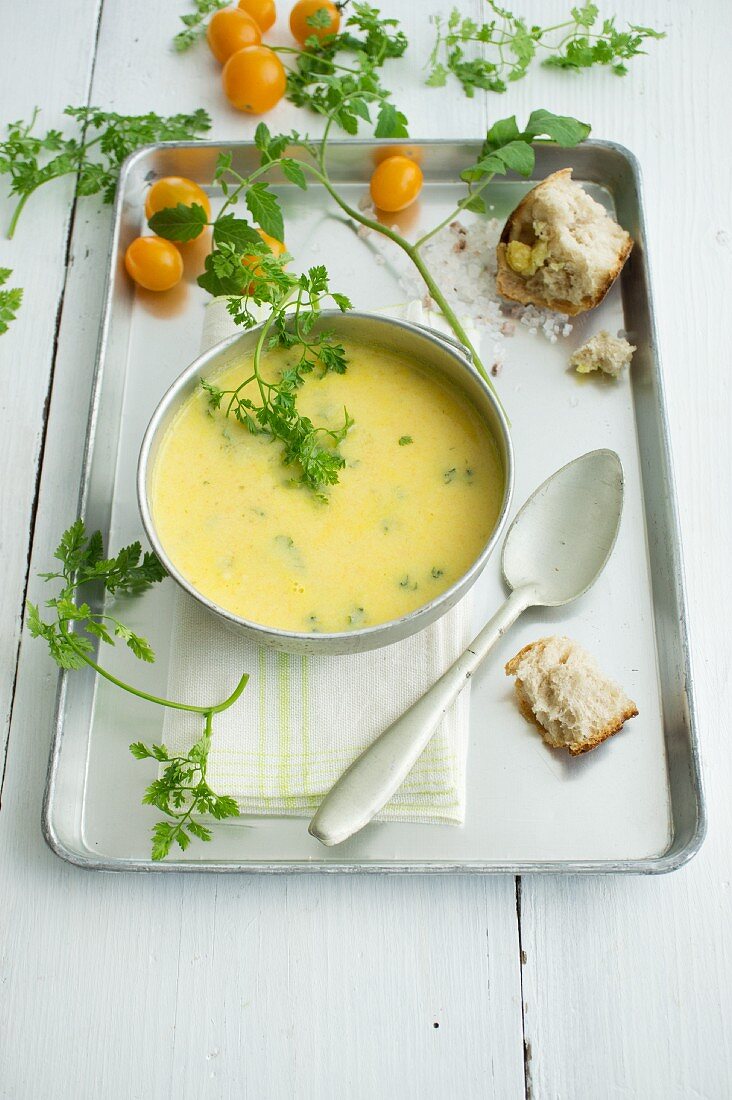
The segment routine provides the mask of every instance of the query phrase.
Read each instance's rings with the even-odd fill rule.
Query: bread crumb
[[[614,378],[618,378],[625,367],[629,365],[636,347],[632,345],[624,338],[614,337],[605,330],[601,330],[573,353],[568,363],[580,374],[587,374],[597,369]]]
[[[538,725],[545,743],[555,748],[565,748],[573,756],[587,752],[620,730],[625,721],[639,714],[636,705],[625,693],[621,687],[603,674],[592,655],[578,644],[565,637],[551,636],[527,645],[505,665],[506,675],[516,676],[515,689],[519,707],[524,717]]]
[[[506,222],[497,249],[497,289],[505,298],[562,312],[572,316],[592,308],[599,304],[620,272],[631,250],[633,242],[628,233],[571,176],[571,169],[563,169],[547,177],[525,196]]]

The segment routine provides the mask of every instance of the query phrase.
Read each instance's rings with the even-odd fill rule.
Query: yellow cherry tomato
[[[262,228],[257,228],[256,231],[274,256],[278,257],[282,255],[286,252],[286,245],[280,241],[268,234]],[[242,265],[252,270],[254,274],[258,274],[260,270],[259,265],[259,261],[260,257],[253,255],[246,255],[242,257]],[[253,292],[253,284],[250,284],[249,292]]]
[[[261,30],[253,18],[243,10],[235,7],[216,12],[209,22],[207,29],[207,40],[212,53],[219,62],[224,63],[237,51],[246,47],[258,45],[261,41]]]
[[[163,209],[174,207],[180,204],[188,206],[197,204],[204,208],[208,220],[212,215],[209,198],[203,190],[194,182],[186,178],[173,176],[159,179],[152,185],[147,194],[145,204],[145,213],[148,220],[156,213]]]
[[[276,20],[276,9],[274,0],[239,0],[238,7],[252,17],[263,33],[273,26]]]
[[[128,247],[125,254],[125,267],[131,278],[140,286],[151,291],[166,291],[177,285],[183,274],[183,262],[180,253],[172,243],[157,236],[137,237]]]
[[[336,5],[329,0],[298,0],[290,13],[290,29],[295,39],[302,45],[313,35],[320,39],[338,33],[340,25],[340,13]],[[323,25],[315,25],[307,20],[314,18],[321,10],[326,13],[328,21],[322,16]],[[316,20],[320,22],[320,15]]]
[[[398,212],[410,206],[417,199],[423,184],[423,174],[418,164],[406,156],[396,155],[387,158],[380,163],[373,172],[370,183],[370,189],[372,200],[377,208],[389,212]]]
[[[266,244],[274,256],[279,257],[285,253],[286,247],[284,243],[271,236],[262,229],[257,226],[256,231],[265,244]],[[242,264],[255,270],[258,263],[259,257],[252,255],[246,255],[242,257]]]
[[[239,110],[252,114],[263,114],[276,105],[284,94],[286,87],[286,73],[277,55],[267,47],[259,45],[242,49],[233,54],[225,64],[222,76],[224,92],[232,105]]]

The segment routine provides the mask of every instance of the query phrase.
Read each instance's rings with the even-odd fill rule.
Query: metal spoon
[[[502,555],[502,571],[506,584],[513,590],[504,604],[444,675],[352,763],[324,799],[309,826],[309,833],[328,846],[340,843],[364,827],[398,789],[430,739],[443,715],[490,650],[524,610],[531,606],[561,606],[586,593],[602,571],[616,542],[623,504],[623,470],[617,453],[603,448],[583,455],[557,471],[534,492],[514,519],[506,537]]]

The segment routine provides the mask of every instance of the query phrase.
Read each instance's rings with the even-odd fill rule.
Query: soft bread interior
[[[604,675],[590,653],[568,638],[555,636],[541,639],[525,647],[505,666],[506,673],[516,677],[515,691],[523,715],[532,718],[540,728],[545,741],[554,748],[566,748],[573,756],[584,753],[617,732],[626,720],[638,714],[636,706],[619,685]]]
[[[497,250],[497,286],[500,293],[509,299],[574,315],[594,307],[602,300],[625,263],[633,244],[629,235],[571,176],[571,169],[563,169],[549,176],[529,192],[508,219]]]

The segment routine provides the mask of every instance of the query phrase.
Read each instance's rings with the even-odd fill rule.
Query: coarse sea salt
[[[573,331],[566,314],[503,300],[496,290],[496,249],[503,226],[502,222],[494,218],[452,222],[428,241],[421,250],[421,255],[453,308],[475,321],[486,341],[491,343],[494,362],[499,365],[505,361],[506,341],[514,336],[517,324],[526,327],[531,335],[540,334],[553,344]],[[379,237],[377,246],[397,269],[401,288],[410,299],[422,299],[427,289],[421,277],[408,260],[383,237]]]

